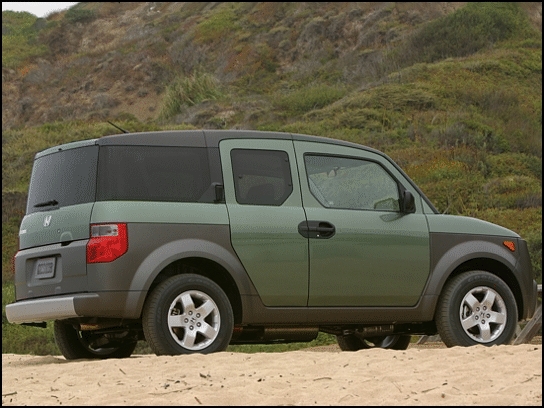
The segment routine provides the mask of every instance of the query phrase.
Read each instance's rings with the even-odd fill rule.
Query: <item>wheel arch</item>
[[[172,276],[185,273],[195,273],[206,277],[218,284],[225,292],[233,308],[235,323],[241,322],[243,313],[242,302],[243,295],[255,293],[249,278],[242,265],[234,253],[214,242],[197,239],[185,239],[166,244],[158,248],[148,255],[138,268],[130,285],[131,289],[144,295],[138,297],[134,310],[141,316],[145,302],[151,292],[159,283]]]
[[[433,309],[436,309],[438,299],[448,281],[461,274],[473,270],[479,270],[491,273],[503,280],[509,286],[516,300],[518,311],[518,319],[522,319],[523,309],[523,298],[520,285],[515,273],[517,258],[503,246],[495,242],[491,242],[480,240],[472,240],[456,244],[443,252],[431,266],[431,274],[426,291],[427,294],[435,295],[435,304]]]

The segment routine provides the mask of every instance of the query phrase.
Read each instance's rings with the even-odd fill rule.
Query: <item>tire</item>
[[[397,350],[406,350],[410,344],[411,336],[409,335],[396,335],[375,337],[365,338],[361,338],[355,335],[338,335],[337,338],[338,345],[342,351],[356,351],[364,349],[379,348]]]
[[[435,318],[436,323],[441,339],[448,347],[482,345],[488,346],[505,344],[509,344],[513,339],[517,328],[518,313],[516,301],[512,292],[505,282],[493,274],[483,271],[471,271],[457,276],[447,283],[439,298]]]
[[[157,286],[151,293],[144,306],[142,321],[145,338],[153,352],[158,355],[173,355],[197,353],[206,354],[225,350],[229,344],[232,336],[234,321],[232,309],[228,298],[222,289],[215,283],[209,279],[195,274],[183,274],[169,278]]]
[[[106,335],[102,334],[98,335],[90,331],[81,331],[76,329],[69,323],[58,320],[54,322],[54,334],[55,342],[62,354],[67,360],[82,359],[97,359],[120,358],[127,358],[131,356],[137,344],[137,340],[132,337],[124,339],[109,339]]]

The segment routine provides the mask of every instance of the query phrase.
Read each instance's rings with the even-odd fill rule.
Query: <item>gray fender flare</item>
[[[158,275],[165,267],[171,263],[184,258],[197,257],[208,259],[217,263],[230,273],[237,286],[241,296],[255,293],[254,289],[244,268],[236,256],[236,255],[216,243],[199,239],[184,239],[170,242],[156,249],[145,258],[136,271],[130,285],[130,291],[127,300],[126,310],[133,310],[137,313],[135,317],[139,316],[142,310],[145,299],[145,295]]]
[[[481,240],[471,240],[454,246],[445,252],[441,258],[437,261],[436,265],[432,271],[425,292],[426,295],[435,295],[437,300],[444,286],[446,281],[455,269],[462,264],[473,259],[482,258],[493,259],[503,264],[512,271],[514,271],[517,263],[517,259],[515,255],[510,252],[504,247],[498,244]]]

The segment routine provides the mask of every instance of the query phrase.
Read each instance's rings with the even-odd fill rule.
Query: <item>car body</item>
[[[155,354],[205,353],[224,350],[228,344],[309,341],[320,331],[335,334],[343,351],[372,347],[406,348],[412,334],[440,334],[446,345],[503,344],[512,341],[518,322],[531,317],[536,309],[536,286],[525,241],[517,233],[491,223],[467,217],[440,214],[405,172],[383,152],[357,144],[310,135],[240,130],[193,130],[119,134],[57,146],[36,154],[29,189],[27,210],[19,231],[20,248],[15,258],[16,301],[5,308],[11,323],[40,325],[54,319],[56,343],[67,358],[130,357],[137,340],[147,340]]]

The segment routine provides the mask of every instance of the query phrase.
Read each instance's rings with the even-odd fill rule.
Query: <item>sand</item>
[[[373,349],[354,352],[341,352],[334,346],[280,353],[262,353],[252,354],[225,352],[208,355],[169,356],[137,355],[124,359],[67,361],[61,356],[2,355],[2,405],[279,405],[484,405],[488,406],[509,405],[542,406],[542,343],[485,347],[453,348],[411,345],[407,351]]]

